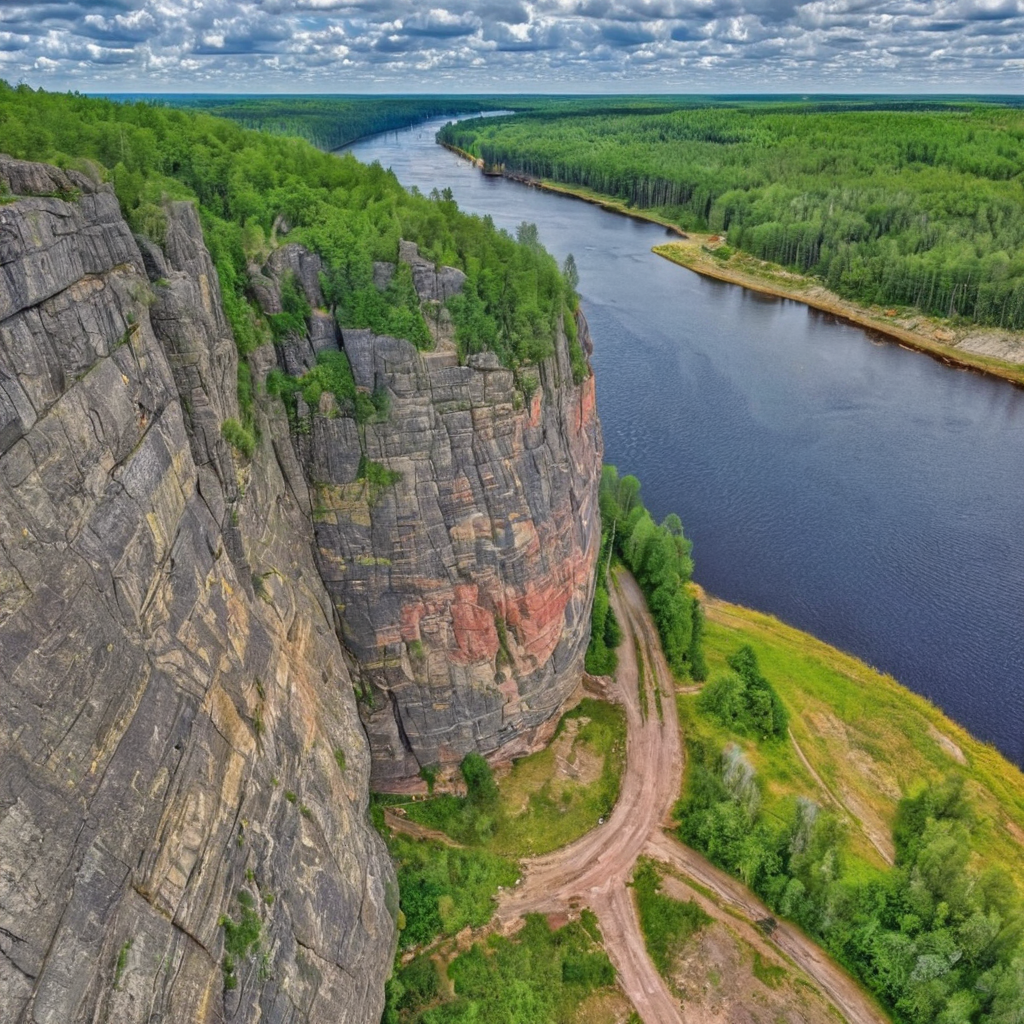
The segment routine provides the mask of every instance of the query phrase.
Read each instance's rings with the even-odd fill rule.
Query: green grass
[[[708,601],[705,642],[710,678],[727,670],[726,659],[743,643],[753,646],[763,673],[771,681],[790,712],[790,730],[821,779],[847,806],[870,815],[882,831],[890,832],[900,796],[915,794],[957,769],[965,774],[967,793],[979,821],[972,834],[972,847],[980,866],[999,865],[1018,877],[1024,877],[1024,774],[991,746],[980,742],[929,702],[856,659],[767,615],[718,601]],[[775,741],[760,744],[731,734],[696,713],[694,696],[679,696],[679,705],[684,736],[709,738],[720,746],[732,740],[742,747],[765,785],[765,811],[786,814],[787,804],[803,793],[828,807],[828,800],[802,764],[792,743]],[[883,866],[879,856],[856,825],[850,830],[849,869],[856,872]],[[936,740],[936,732],[956,744],[967,762],[961,766]]]
[[[643,720],[647,720],[648,710],[648,699],[646,683],[646,676],[645,661],[643,653],[642,646],[638,637],[634,636],[634,643],[635,655],[637,666],[637,674],[638,688],[641,716]]]
[[[503,856],[518,857],[549,852],[575,840],[595,826],[600,817],[609,815],[618,795],[625,756],[625,715],[620,707],[588,697],[561,719],[553,741],[546,749],[517,761],[509,774],[499,781],[499,799],[496,809],[481,811],[469,805],[466,800],[449,794],[404,805],[408,818],[449,834],[453,839]],[[564,743],[563,734],[572,720],[589,720],[580,726],[570,749],[562,753],[582,766],[599,767],[597,777],[586,783],[556,776],[556,752]]]
[[[641,858],[635,869],[632,883],[646,946],[650,957],[661,974],[668,977],[674,957],[689,937],[711,922],[709,915],[693,901],[681,902],[661,894],[661,878],[654,864],[646,858]]]
[[[577,1006],[593,992],[612,989],[616,973],[607,957],[579,921],[553,931],[542,915],[529,915],[524,928],[511,939],[495,934],[456,956],[446,968],[453,992],[446,994],[435,963],[421,959],[400,968],[388,984],[383,1024],[560,1024],[573,1021]]]
[[[766,962],[759,952],[755,951],[753,955],[752,972],[754,977],[771,989],[775,989],[781,986],[788,978],[788,972],[782,966]]]
[[[399,866],[398,875],[401,910],[405,918],[405,926],[400,937],[400,946],[404,948],[427,945],[439,936],[453,936],[466,926],[480,927],[490,920],[498,887],[514,885],[519,876],[519,868],[513,862],[482,850],[458,849],[428,840],[418,840],[396,834],[387,838],[389,849]]]

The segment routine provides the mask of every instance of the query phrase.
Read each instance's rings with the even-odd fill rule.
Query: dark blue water
[[[667,237],[663,229],[502,179],[489,178],[433,142],[438,122],[358,142],[351,149],[360,159],[389,165],[406,186],[452,188],[461,207],[511,230],[523,220],[537,223],[543,243],[560,259],[572,251],[580,271],[582,302],[594,336],[598,399],[608,461],[642,479],[644,500],[658,517],[676,510],[694,544],[695,578],[714,595],[775,614],[890,673],[1020,764],[1024,762],[1024,391],[977,374],[957,371],[794,302],[770,298],[686,272],[649,252]]]

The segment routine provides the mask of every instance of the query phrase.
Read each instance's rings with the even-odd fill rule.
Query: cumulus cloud
[[[420,4],[394,0],[46,0],[29,3],[7,0],[0,4],[0,76],[48,87],[104,91],[343,92],[424,90],[478,92],[555,91],[836,91],[868,88],[880,91],[1020,91],[1024,64],[1024,0],[494,0],[441,0]]]

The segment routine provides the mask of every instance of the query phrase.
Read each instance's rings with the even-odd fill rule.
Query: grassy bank
[[[688,755],[682,798],[676,809],[678,837],[748,885],[776,913],[795,922],[853,973],[901,1024],[1004,1024],[1024,1002],[1024,906],[1019,882],[1024,875],[1024,776],[992,748],[974,739],[929,703],[855,659],[766,615],[709,599],[705,643],[710,679],[700,693],[677,694]]]
[[[762,668],[790,710],[790,731],[796,743],[759,745],[752,740],[735,737],[767,785],[766,807],[803,793],[814,797],[827,807],[832,802],[800,758],[797,745],[818,778],[853,816],[852,853],[861,854],[865,863],[882,866],[865,826],[891,833],[899,800],[943,779],[951,770],[964,773],[967,794],[979,818],[971,839],[979,864],[1001,866],[1024,879],[1024,774],[990,745],[981,742],[926,700],[855,658],[766,614],[707,598],[705,648],[710,678],[726,669],[726,658],[743,643],[753,647]],[[696,712],[696,695],[679,697],[685,733],[724,740],[728,733]]]

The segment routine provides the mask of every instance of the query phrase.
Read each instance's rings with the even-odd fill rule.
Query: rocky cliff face
[[[16,1022],[364,1022],[378,1019],[394,941],[393,869],[366,816],[369,755],[335,625],[336,590],[328,597],[314,561],[309,496],[279,403],[260,400],[261,445],[252,461],[238,461],[221,439],[220,423],[236,415],[236,356],[195,212],[186,204],[171,205],[164,249],[133,240],[110,189],[74,175],[1,158],[0,178],[17,199],[0,206],[0,1020]]]
[[[348,356],[358,389],[389,396],[387,419],[360,424],[328,403],[297,438],[313,494],[318,565],[335,606],[346,646],[358,660],[362,715],[373,753],[373,785],[399,789],[416,779],[422,766],[454,766],[470,749],[497,756],[522,752],[536,744],[581,679],[600,536],[597,494],[602,452],[592,376],[574,385],[566,335],[559,329],[554,356],[540,364],[529,400],[492,353],[480,353],[461,366],[441,321],[436,352],[420,353],[408,342],[357,330],[325,330],[314,315],[309,339],[291,339],[282,350],[287,369],[310,365],[318,348],[341,345]],[[436,304],[461,289],[465,277],[453,268],[436,268],[404,242],[399,257],[409,263],[421,301]],[[315,308],[322,300],[297,246],[283,249],[259,280],[278,282],[282,267],[290,268]],[[388,282],[394,267],[376,265],[378,287]],[[274,311],[276,282],[264,300],[268,312]],[[370,462],[379,468],[377,481],[365,471]],[[578,325],[590,345],[583,316]]]

